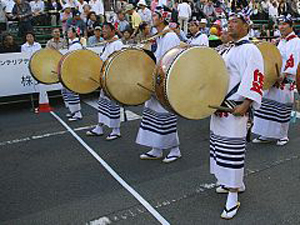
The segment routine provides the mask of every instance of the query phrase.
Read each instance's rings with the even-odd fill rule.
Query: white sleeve
[[[253,45],[251,45],[241,53],[240,60],[239,64],[241,73],[241,82],[237,94],[245,98],[253,100],[253,104],[254,109],[258,109],[260,106],[263,93],[263,85],[264,73],[263,75],[264,67],[264,62],[261,53],[257,47]]]
[[[286,73],[296,76],[297,72],[298,65],[300,61],[300,40],[298,40],[294,42],[296,43],[291,46],[290,47],[287,61],[283,62],[283,72]]]
[[[198,43],[202,46],[209,46],[209,42],[208,37],[204,34],[203,33],[200,37],[200,43]]]
[[[164,53],[171,49],[172,48],[176,46],[180,45],[180,40],[176,34],[172,32],[173,33],[167,33],[164,41],[164,45],[163,47]]]

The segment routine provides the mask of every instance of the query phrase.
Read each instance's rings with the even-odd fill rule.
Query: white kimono
[[[202,34],[200,31],[198,32],[188,40],[188,44],[190,45],[194,45],[207,46],[207,47],[209,46],[209,42],[208,38],[206,34]]]
[[[238,117],[229,114],[228,117],[221,117],[214,115],[211,116],[210,129],[210,172],[215,175],[220,184],[230,188],[237,188],[242,186],[243,182],[246,138],[248,116]],[[224,60],[230,77],[228,93],[239,83],[239,87],[236,92],[227,99],[228,101],[241,102],[247,98],[253,100],[252,106],[256,109],[260,107],[262,95],[262,83],[264,67],[262,55],[257,47],[253,44],[249,43],[233,45],[222,55]],[[248,40],[247,36],[238,41],[238,43],[242,41],[244,42]]]
[[[295,76],[296,78],[297,69],[300,59],[300,40],[293,31],[287,38],[280,41],[278,47],[282,56],[283,62],[281,72],[284,73],[288,73],[287,80],[285,83],[278,88],[275,86],[264,92],[264,94],[261,108],[255,112],[254,122],[254,126],[252,132],[259,135],[270,138],[279,139],[283,139],[288,137],[288,132],[291,113],[294,100]]]
[[[101,89],[98,104],[98,122],[99,124],[103,124],[109,127],[110,128],[116,128],[120,127],[120,106],[113,101],[104,93],[103,89]],[[120,39],[112,42],[105,45],[102,53],[100,57],[103,61],[103,62],[107,60],[108,56],[112,54],[114,52],[122,49],[123,45],[123,44]]]
[[[65,102],[65,104],[69,109],[72,115],[73,115],[81,110],[80,100],[80,96],[72,91],[69,90],[65,88],[63,88],[61,92],[62,92],[62,95]],[[82,46],[78,38],[75,38],[75,39],[69,42],[69,47],[67,52],[66,53],[66,54],[72,51],[82,49]]]
[[[179,140],[177,130],[177,116],[172,113],[168,111],[160,104],[156,98],[152,97],[146,102],[144,108],[142,120],[140,126],[136,140],[136,143],[145,146],[162,149],[169,149],[174,147],[179,146]],[[156,39],[157,45],[157,49],[155,55],[157,63],[167,51],[174,47],[179,45],[180,41],[177,35],[173,32],[169,32],[163,36]],[[168,26],[164,29],[169,29]]]

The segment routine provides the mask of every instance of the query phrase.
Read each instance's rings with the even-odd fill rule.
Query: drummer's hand
[[[254,100],[246,99],[245,99],[243,103],[240,105],[236,106],[233,110],[232,114],[235,116],[245,116],[249,109],[253,101]]]

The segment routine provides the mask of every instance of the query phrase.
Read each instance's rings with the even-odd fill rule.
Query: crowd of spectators
[[[107,21],[112,22],[116,27],[118,36],[123,40],[124,44],[131,44],[138,43],[143,40],[154,34],[155,30],[152,26],[152,13],[156,6],[163,6],[171,12],[172,29],[179,35],[181,40],[184,41],[189,37],[189,25],[191,20],[196,20],[200,21],[200,28],[201,32],[206,34],[211,40],[218,38],[220,32],[227,26],[227,18],[231,11],[239,10],[243,10],[251,15],[251,20],[262,20],[267,21],[267,24],[256,27],[252,27],[250,34],[253,37],[278,35],[278,31],[276,27],[276,20],[278,16],[290,14],[295,18],[300,17],[300,0],[113,0],[91,0],[87,1],[83,0],[34,0],[30,1],[24,0],[0,0],[0,29],[2,33],[2,41],[0,47],[0,52],[6,52],[19,51],[20,49],[15,42],[13,37],[9,32],[9,23],[18,23],[18,37],[24,37],[24,43],[29,41],[25,39],[27,32],[33,34],[33,26],[42,25],[59,26],[63,37],[68,27],[75,27],[78,34],[86,40],[87,45],[91,46],[103,41],[101,34],[103,22]]]

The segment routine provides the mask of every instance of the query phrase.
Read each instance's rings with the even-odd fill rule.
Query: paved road
[[[144,199],[166,220],[171,224],[189,225],[194,224],[293,224],[300,224],[300,195],[298,189],[300,185],[300,122],[291,124],[290,135],[291,142],[286,147],[278,147],[274,144],[260,145],[249,144],[247,148],[245,181],[247,190],[240,196],[241,208],[236,218],[231,221],[224,221],[219,218],[227,196],[215,194],[214,189],[215,180],[209,173],[209,120],[191,121],[180,119],[178,124],[183,158],[172,164],[166,165],[158,161],[140,161],[138,155],[148,150],[135,144],[135,138],[140,121],[131,115],[141,115],[142,107],[129,107],[131,121],[121,124],[122,138],[111,142],[105,141],[105,137],[86,137],[85,133],[88,128],[96,123],[96,110],[90,105],[83,103],[84,120],[74,123],[66,122],[118,175]],[[0,109],[0,224],[10,225],[19,224],[25,225],[58,224],[114,224],[137,225],[159,224],[158,220],[130,193],[104,169],[102,165],[49,113],[35,114],[30,111],[29,104],[3,106]],[[59,101],[54,103],[55,114],[64,120],[66,111]]]

